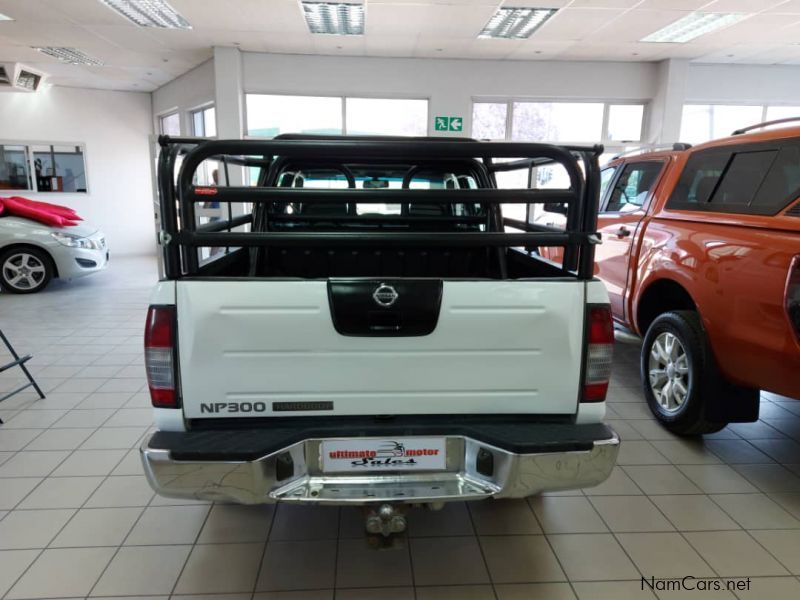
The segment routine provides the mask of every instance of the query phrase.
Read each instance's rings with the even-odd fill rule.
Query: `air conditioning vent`
[[[784,214],[787,216],[796,217],[800,217],[800,203],[798,203],[788,209]]]
[[[16,85],[29,91],[36,91],[41,81],[41,76],[37,74],[24,70],[20,70],[16,80]]]
[[[36,92],[43,84],[47,76],[46,74],[34,69],[20,63],[0,63],[0,92]]]

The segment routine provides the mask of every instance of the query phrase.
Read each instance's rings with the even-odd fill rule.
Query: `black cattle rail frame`
[[[565,274],[588,280],[593,277],[594,246],[599,240],[596,230],[600,178],[598,161],[603,146],[566,146],[536,143],[504,142],[481,142],[464,138],[425,138],[283,135],[271,140],[211,140],[203,138],[179,138],[161,135],[158,139],[161,149],[158,164],[158,187],[161,209],[161,241],[164,247],[166,277],[172,279],[198,274],[197,247],[286,247],[291,246],[324,248],[385,247],[565,247],[562,268]],[[234,228],[254,221],[251,213],[231,218],[230,203],[399,203],[480,204],[487,206],[486,217],[479,217],[486,225],[486,231],[444,232],[350,231],[230,231]],[[288,160],[305,161],[323,165],[352,163],[430,165],[459,161],[470,166],[484,185],[479,189],[321,189],[274,187],[279,167]],[[570,178],[570,189],[495,189],[494,173],[554,164],[561,164]],[[261,168],[258,187],[198,186],[193,183],[198,165],[208,159],[220,161],[227,177],[230,165]],[[500,217],[499,204],[557,204],[566,207],[566,229],[561,229]],[[228,219],[196,225],[195,205],[211,201],[229,205]],[[431,216],[396,215],[379,217],[381,222],[404,223],[437,221]],[[376,221],[377,217],[324,217],[329,221]],[[447,222],[475,222],[475,216],[445,216]],[[176,184],[175,171],[180,156],[182,160]],[[521,232],[505,232],[506,225]],[[291,219],[292,215],[280,215],[281,220]]]

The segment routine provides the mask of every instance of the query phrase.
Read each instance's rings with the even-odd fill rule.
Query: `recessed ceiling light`
[[[558,9],[546,8],[522,8],[502,7],[494,14],[479,34],[478,38],[491,38],[524,39],[529,38],[536,30],[556,13]]]
[[[359,35],[363,35],[365,31],[364,20],[364,4],[333,2],[301,2],[308,27],[312,34]]]
[[[117,12],[138,26],[171,29],[192,29],[191,25],[186,19],[164,0],[99,0],[104,4]]]
[[[0,14],[0,21],[11,21],[15,20],[13,18],[1,13]]]
[[[698,37],[734,24],[745,18],[746,14],[736,13],[706,13],[694,12],[647,36],[639,41],[655,43],[686,43]]]
[[[103,66],[105,62],[88,55],[81,51],[75,48],[65,47],[33,47],[35,50],[69,64],[93,66]]]

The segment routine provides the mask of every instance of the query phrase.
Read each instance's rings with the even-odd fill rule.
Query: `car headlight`
[[[61,244],[70,247],[95,250],[100,249],[99,244],[93,240],[73,234],[62,232],[51,232],[51,237]]]

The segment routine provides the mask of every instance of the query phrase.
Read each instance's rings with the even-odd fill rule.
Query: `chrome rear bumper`
[[[325,474],[320,471],[320,439],[306,439],[252,460],[225,460],[223,456],[210,460],[177,460],[169,448],[151,447],[152,436],[140,447],[146,478],[157,493],[164,496],[250,504],[284,502],[330,504],[365,504],[377,502],[428,503],[488,498],[520,498],[546,491],[591,487],[606,480],[616,462],[620,438],[609,429],[609,438],[591,441],[587,450],[569,450],[523,454],[503,449],[463,435],[446,435],[446,470],[434,472],[374,473],[356,476],[345,474]]]

